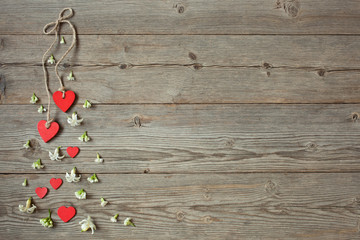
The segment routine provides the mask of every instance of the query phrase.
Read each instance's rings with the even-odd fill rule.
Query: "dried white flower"
[[[76,167],[74,167],[71,171],[71,173],[70,174],[66,172],[66,176],[65,177],[68,183],[69,182],[79,182],[80,180],[81,176],[80,174],[77,178],[76,173]]]
[[[60,44],[66,44],[64,37],[65,36],[62,36],[60,42]]]
[[[95,183],[99,182],[99,181],[95,173],[92,175],[93,176],[87,178],[87,180],[91,183]]]
[[[85,102],[83,106],[83,108],[90,108],[91,107],[91,103],[87,100],[85,100]]]
[[[75,193],[76,198],[81,199],[86,199],[86,191],[83,189],[80,190],[76,192]]]
[[[23,148],[28,149],[30,148],[30,140],[28,140],[23,146]]]
[[[22,186],[26,187],[27,185],[27,179],[25,177],[24,183],[23,181]]]
[[[50,159],[54,161],[54,160],[57,161],[61,161],[61,158],[62,160],[65,156],[64,155],[60,156],[59,151],[61,147],[62,146],[60,146],[56,148],[54,152],[55,153],[53,153],[49,151],[49,155]]]
[[[117,219],[119,215],[120,214],[117,214],[111,218],[110,219],[111,222],[117,222],[118,220]]]
[[[67,76],[67,80],[72,81],[76,80],[75,79],[74,74],[73,76],[73,71],[70,71],[69,75]]]
[[[71,117],[68,116],[67,122],[73,127],[78,126],[80,125],[83,120],[84,119],[79,118],[78,120],[78,117],[77,112],[74,112]]]
[[[80,225],[81,223],[81,232],[84,232],[88,230],[89,229],[93,230],[92,231],[92,234],[94,234],[94,230],[96,230],[96,227],[92,220],[90,216],[88,216],[87,219],[85,219],[79,222]]]
[[[97,158],[95,160],[96,163],[103,163],[104,160],[101,158],[100,157],[99,153],[97,153]]]
[[[124,221],[124,225],[126,226],[130,226],[130,225],[134,227],[135,227],[135,225],[132,221],[132,219],[128,217],[128,219],[127,217]]]
[[[108,204],[108,200],[107,202],[104,198],[101,198],[101,206],[104,207]]]
[[[47,61],[49,64],[56,64],[54,63],[56,62],[54,57],[52,54]]]
[[[40,158],[32,164],[32,168],[35,169],[40,169],[44,168],[44,165],[42,165],[41,160]]]
[[[46,107],[45,109],[43,105],[42,105],[38,108],[38,112],[41,113],[46,112]]]
[[[30,214],[34,212],[36,208],[37,207],[33,204],[31,204],[31,199],[33,198],[29,197],[27,201],[25,206],[23,205],[19,205],[19,211],[24,212],[26,212]]]
[[[51,217],[51,211],[49,208],[48,212],[49,210],[49,216],[46,218],[40,219],[40,223],[45,227],[48,228],[52,228],[53,226],[53,221]]]
[[[81,141],[86,142],[90,141],[90,137],[88,137],[87,132],[86,130],[83,135],[81,135],[78,139]]]
[[[34,92],[31,98],[30,103],[34,104],[39,100],[37,96],[35,94]]]

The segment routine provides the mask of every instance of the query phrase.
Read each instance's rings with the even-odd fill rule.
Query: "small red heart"
[[[44,141],[45,143],[52,139],[55,136],[59,130],[59,124],[56,122],[54,122],[50,123],[50,127],[48,128],[45,127],[47,121],[46,120],[43,120],[39,121],[37,126],[38,130],[38,131],[40,135]]]
[[[56,190],[61,186],[63,182],[61,178],[52,178],[51,180],[50,178],[50,183],[52,187]]]
[[[79,148],[77,147],[68,147],[67,150],[67,152],[71,158],[74,158],[79,152]]]
[[[65,112],[70,108],[73,103],[75,99],[75,94],[74,92],[69,90],[70,91],[65,91],[64,98],[63,97],[63,92],[59,91],[54,92],[53,95],[53,99],[56,105],[64,112]]]
[[[36,193],[41,199],[44,198],[48,191],[48,188],[44,187],[40,188],[42,187],[37,187],[35,190]]]
[[[73,207],[68,207],[68,208],[64,206],[62,206],[58,209],[57,213],[61,220],[64,220],[62,221],[67,222],[74,217],[76,213],[76,209]]]

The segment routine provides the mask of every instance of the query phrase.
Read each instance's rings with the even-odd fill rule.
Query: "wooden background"
[[[200,0],[44,1],[1,0],[0,15],[0,239],[289,239],[360,239],[360,143],[358,115],[360,108],[360,2],[352,0],[238,0]],[[55,21],[63,7],[72,7],[76,13],[71,20],[77,28],[79,41],[76,47],[60,66],[61,75],[65,78],[72,69],[77,80],[73,82],[64,81],[67,88],[76,92],[78,99],[67,115],[54,106],[52,114],[62,127],[57,137],[47,144],[42,141],[36,129],[37,121],[45,119],[29,101],[34,91],[40,99],[40,104],[47,104],[41,66],[41,57],[54,38],[41,34],[45,23]],[[77,210],[76,218],[65,224],[54,213],[55,229],[46,230],[40,224],[38,219],[46,217],[48,208],[55,210],[62,205],[73,205]],[[58,191],[52,190],[48,181],[53,177],[63,177],[74,165],[83,176],[82,182],[74,184],[65,183]],[[61,162],[50,161],[47,153],[62,145],[64,155],[66,147],[78,145],[82,152],[74,159],[66,158]],[[89,232],[81,233],[78,222],[88,215],[92,216],[98,228],[93,237]],[[20,213],[17,207],[31,195],[39,209],[32,215]],[[74,111],[85,119],[81,126],[72,129],[66,122],[66,116]],[[133,217],[136,228],[124,227],[121,222],[110,223],[110,216],[120,213],[120,218]],[[37,186],[48,186],[51,192],[43,199],[39,199],[33,191]],[[64,35],[68,45],[57,47],[53,52],[57,60],[71,41],[71,35]],[[88,200],[75,200],[74,191],[82,188],[88,192]],[[86,129],[93,140],[81,144],[77,139]],[[40,157],[46,168],[36,171],[30,165]],[[58,83],[50,66],[50,88],[57,91]],[[101,183],[89,184],[85,179],[95,171]],[[85,98],[95,104],[90,110],[81,108]],[[111,203],[103,209],[99,204],[99,197],[105,197]],[[97,151],[106,160],[102,165],[94,163]],[[33,149],[25,150],[21,145],[30,139]],[[26,176],[30,185],[25,188],[20,185]],[[69,27],[63,27],[62,32],[69,34]]]

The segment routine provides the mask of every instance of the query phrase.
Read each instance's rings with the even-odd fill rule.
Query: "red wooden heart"
[[[74,92],[69,90],[70,91],[65,91],[65,95],[63,99],[63,92],[59,91],[54,92],[53,95],[53,99],[56,105],[64,112],[65,112],[70,108],[73,103],[75,99],[75,94]]]
[[[57,213],[61,220],[64,220],[62,221],[67,222],[74,217],[76,213],[76,209],[73,207],[68,207],[68,208],[64,206],[62,206],[58,209]]]
[[[36,193],[41,199],[44,198],[48,191],[49,190],[45,187],[44,187],[40,188],[42,187],[37,187],[35,190]]]
[[[47,121],[46,120],[43,120],[39,121],[37,126],[38,130],[38,131],[40,135],[44,141],[45,143],[52,139],[57,133],[59,130],[59,126],[57,122],[54,122],[50,123],[50,127],[48,128],[45,127]]]
[[[79,148],[77,147],[68,147],[67,150],[67,152],[71,158],[74,158],[79,152]]]
[[[51,180],[50,178],[50,183],[52,187],[56,190],[57,189],[61,186],[63,182],[61,178],[57,178],[56,180],[56,178],[52,178]]]

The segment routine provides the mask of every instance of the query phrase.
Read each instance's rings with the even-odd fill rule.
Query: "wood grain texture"
[[[142,1],[130,0],[84,1],[33,1],[1,0],[0,13],[0,239],[69,239],[323,239],[327,240],[360,239],[359,135],[360,81],[360,2],[352,0],[337,1],[285,0],[222,0],[160,0]],[[37,122],[47,117],[36,112],[39,104],[47,105],[40,59],[52,40],[52,36],[43,36],[42,29],[45,24],[54,20],[65,5],[76,10],[72,20],[79,33],[77,46],[59,67],[64,80],[72,69],[77,80],[73,82],[64,81],[66,86],[77,93],[77,99],[68,114],[76,110],[85,122],[74,129],[66,123],[67,116],[53,105],[51,114],[61,126],[58,136],[47,144],[42,141],[36,130]],[[64,177],[75,165],[82,176],[81,182],[72,184],[65,182],[59,190],[51,189],[49,181],[52,177]],[[67,146],[80,146],[80,153],[74,160],[67,157],[60,162],[50,161],[48,153],[60,145],[64,155]],[[62,205],[77,207],[77,215],[68,223],[61,222],[55,211]],[[95,235],[80,232],[79,221],[88,215],[92,215],[98,228]],[[18,206],[31,196],[39,209],[32,215],[19,213]],[[55,229],[44,229],[38,220],[47,216],[48,207],[54,211]],[[69,29],[66,25],[61,32],[68,44],[57,46],[52,52],[58,60],[70,42]],[[39,199],[34,192],[38,186],[46,186],[51,190],[44,199]],[[88,200],[77,200],[73,193],[82,188],[88,192]],[[53,72],[53,67],[49,67],[51,91],[57,90],[58,84]],[[133,216],[136,228],[122,226],[122,220]],[[33,170],[30,165],[40,157],[45,169]],[[92,141],[82,144],[77,138],[86,130]],[[101,181],[92,185],[85,179],[96,172]],[[30,105],[29,100],[34,91],[41,100],[37,105]],[[86,98],[94,104],[90,110],[81,108]],[[106,162],[100,164],[93,162],[98,151]],[[111,223],[109,218],[117,213],[121,214],[119,223]],[[100,205],[101,196],[111,203],[103,209]],[[21,147],[27,140],[31,140],[31,149],[26,150]],[[29,187],[20,186],[25,177],[29,180]]]
[[[179,175],[99,174],[100,183],[90,184],[84,179],[88,176],[84,174],[80,183],[65,183],[56,191],[52,189],[44,199],[38,199],[33,190],[38,186],[46,186],[51,188],[48,182],[51,177],[64,177],[58,174],[5,175],[1,175],[0,227],[4,229],[2,237],[30,238],[34,237],[41,238],[51,233],[54,240],[68,236],[71,231],[71,237],[87,238],[90,233],[80,233],[80,226],[78,222],[88,215],[92,216],[98,228],[93,237],[97,239],[121,238],[140,239],[197,239],[201,238],[214,239],[285,239],[356,239],[359,235],[359,174],[351,174],[338,173],[334,174],[223,174]],[[68,223],[62,223],[57,215],[52,215],[57,227],[46,232],[38,221],[47,214],[48,207],[54,211],[63,204],[77,208],[77,216]],[[30,195],[39,209],[32,215],[20,213],[17,204],[22,204]],[[125,228],[121,222],[110,224],[110,216],[120,213],[120,220],[132,216],[137,228]],[[88,200],[77,200],[73,193],[82,187],[88,192]],[[102,209],[99,203],[102,196],[111,203]],[[29,186],[25,188],[20,186],[24,176],[29,178]],[[8,187],[18,185],[18,188]]]
[[[199,105],[96,105],[94,109],[84,110],[80,105],[73,107],[70,112],[77,111],[80,117],[84,118],[83,124],[75,128],[66,123],[66,115],[57,109],[52,115],[61,126],[60,134],[48,144],[44,144],[40,138],[36,129],[36,123],[46,117],[37,112],[37,106],[23,106],[2,105],[0,119],[3,124],[0,131],[0,173],[36,173],[31,167],[32,162],[41,157],[46,167],[37,173],[56,173],[68,171],[74,166],[87,173],[91,171],[109,173],[142,173],[146,170],[152,173],[188,173],[211,172],[264,172],[321,171],[332,172],[360,170],[359,155],[359,141],[358,132],[360,123],[351,119],[351,113],[358,111],[360,104],[332,105],[285,105],[251,104],[211,105],[201,104]],[[64,153],[67,146],[80,146],[80,153],[75,160],[67,158],[60,162],[49,161],[48,151],[53,151],[58,146],[63,146]],[[77,139],[86,129],[92,140],[87,143],[82,143]],[[27,139],[32,140],[33,150],[20,149]],[[100,153],[105,159],[105,164],[95,164],[96,152]],[[139,119],[141,127],[134,122],[135,116]]]
[[[358,13],[360,9],[359,1],[347,0],[340,1],[334,0],[319,1],[303,0],[292,1],[288,0],[245,0],[239,1],[225,0],[221,1],[213,0],[202,1],[198,0],[183,0],[179,1],[169,0],[136,1],[130,0],[98,2],[81,0],[76,2],[68,0],[57,2],[41,0],[36,2],[36,7],[32,1],[3,0],[0,12],[0,34],[41,34],[43,26],[49,22],[55,21],[60,11],[66,6],[71,6],[75,11],[75,16],[71,19],[77,28],[80,34],[359,34],[360,30],[358,27],[360,20]]]
[[[66,86],[77,92],[81,102],[88,98],[96,103],[359,103],[360,99],[358,94],[360,69],[357,64],[360,59],[360,42],[358,36],[200,36],[81,36],[79,47],[60,67]],[[51,39],[42,36],[2,36],[0,79],[0,100],[2,104],[29,104],[29,95],[35,91],[41,99],[46,99],[40,60],[44,50],[43,44]],[[53,67],[49,67],[51,88],[54,92],[59,87],[53,72]],[[66,76],[73,69],[77,81],[68,83]],[[54,52],[55,56],[60,56],[65,49],[61,48]]]

